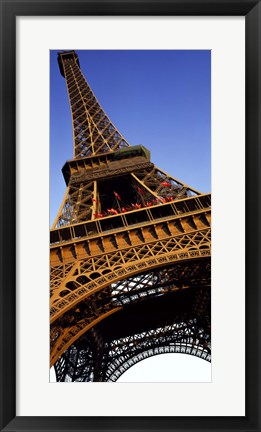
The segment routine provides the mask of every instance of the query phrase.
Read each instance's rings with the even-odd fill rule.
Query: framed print
[[[259,238],[260,36],[260,2],[173,2],[166,3],[120,2],[47,2],[1,1],[2,48],[1,53],[1,116],[2,122],[1,161],[1,317],[1,430],[239,430],[260,430],[259,412],[260,384],[258,371],[260,360]],[[103,91],[111,86],[113,78],[117,80],[121,93],[131,103],[135,88],[128,97],[117,76],[122,55],[126,53],[121,68],[126,82],[135,79],[129,56],[142,72],[149,63],[155,70],[155,83],[144,98],[147,103],[156,91],[163,94],[163,83],[157,70],[160,65],[170,75],[169,94],[172,89],[171,78],[177,79],[172,68],[173,54],[196,56],[203,52],[211,59],[211,89],[212,247],[211,293],[212,327],[212,378],[201,382],[154,381],[114,382],[134,359],[126,355],[129,346],[135,346],[138,361],[145,328],[150,329],[149,313],[139,312],[135,296],[150,293],[152,301],[159,286],[151,284],[160,268],[174,293],[171,266],[154,263],[161,251],[150,258],[144,248],[148,238],[150,247],[161,244],[166,258],[173,255],[164,243],[175,227],[183,254],[195,252],[185,243],[193,230],[205,235],[200,253],[207,253],[208,204],[204,195],[185,185],[154,166],[145,144],[130,148],[101,107],[106,101],[95,102],[96,109],[86,106],[94,97],[87,83],[93,55],[99,65],[93,74],[97,78],[102,70]],[[54,62],[64,86],[68,87],[74,134],[74,159],[65,154],[63,172],[69,191],[62,205],[51,231],[51,256],[49,246],[49,168],[53,157],[49,145],[52,135],[53,107],[61,114],[57,81],[50,80],[50,67]],[[210,81],[203,69],[197,70],[200,60],[198,56],[196,64],[185,58],[191,71],[184,86],[191,90],[179,99],[176,86],[176,98],[181,114],[182,102],[196,89],[198,108],[193,110],[203,140],[202,111],[206,85]],[[202,315],[195,338],[183,336],[192,330],[186,330],[179,341],[171,340],[170,346],[207,357],[210,349],[206,309],[202,298],[199,302]],[[192,276],[183,268],[188,286],[171,302],[172,297],[158,310],[151,304],[151,316],[163,310],[165,321],[168,308],[180,310],[182,325],[186,322],[181,313],[183,304],[187,314]],[[83,369],[81,330],[95,328],[99,333],[92,334],[91,346],[101,346],[98,338],[106,340],[107,357],[92,353]],[[113,321],[112,316],[120,317],[120,307],[132,298],[133,303],[127,312],[136,316],[138,338],[128,340],[124,321]],[[120,269],[110,254],[124,242],[121,257],[135,245],[133,255],[143,258]],[[113,350],[110,340],[113,331],[124,346],[126,363],[118,364],[118,373],[111,361]],[[49,336],[49,256],[53,286],[51,309],[55,323]],[[58,153],[63,153],[66,138],[62,127],[57,131]],[[148,262],[149,268],[143,279],[144,290],[135,267]],[[91,298],[93,323],[87,323],[85,314],[86,298]],[[106,255],[106,270],[94,266],[95,255],[100,260]],[[49,354],[56,371],[56,380],[49,380]],[[162,100],[160,116],[168,118],[166,97]],[[118,116],[131,115],[131,108],[122,104]],[[104,282],[109,289],[110,307],[104,295],[106,290],[95,285]],[[126,280],[118,272],[129,269],[129,286],[121,284]],[[152,83],[152,74],[146,69],[143,87]],[[163,322],[157,321],[161,341],[166,337]],[[144,113],[140,98],[136,106],[143,124]],[[86,82],[82,77],[84,53],[90,54],[86,58]],[[166,291],[158,291],[157,305],[165,299]],[[61,290],[58,283],[59,275],[68,275]],[[98,296],[94,300],[86,290],[88,285]],[[87,258],[92,260],[92,271],[87,274]],[[109,278],[108,261],[112,274],[110,285],[104,279]],[[154,343],[151,355],[160,353]],[[199,178],[203,172],[195,160]],[[49,352],[49,337],[53,342]]]

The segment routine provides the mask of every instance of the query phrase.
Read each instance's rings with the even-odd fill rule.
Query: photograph
[[[50,50],[50,382],[211,382],[211,50],[90,50],[62,49]]]
[[[1,302],[0,431],[152,431],[260,431],[260,380],[258,375],[260,362],[260,183],[260,44],[261,0],[203,2],[183,0],[140,2],[47,1],[1,0],[0,21],[2,25],[1,74],[1,224]]]

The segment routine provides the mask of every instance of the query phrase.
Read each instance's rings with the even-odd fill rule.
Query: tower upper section
[[[67,87],[72,116],[74,139],[74,159],[114,152],[130,145],[128,143],[116,128],[103,110],[86,80],[81,71],[78,56],[74,51],[65,51],[58,54],[58,62],[61,74],[66,80]]]

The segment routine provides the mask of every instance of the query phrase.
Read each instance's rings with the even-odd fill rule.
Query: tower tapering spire
[[[171,202],[175,200],[199,194],[199,192],[176,179],[156,167],[150,160],[150,152],[142,145],[130,146],[114,126],[101,107],[80,70],[78,55],[73,51],[66,51],[58,54],[58,61],[61,74],[66,80],[72,115],[74,135],[74,159],[66,162],[62,170],[67,187],[65,196],[52,228],[54,228],[112,216],[118,214],[128,213],[144,208]]]
[[[129,146],[128,142],[121,135],[103,110],[87,82],[80,69],[79,64],[78,55],[73,51],[66,51],[58,54],[58,61],[61,73],[65,77],[66,81],[72,116],[74,137],[74,158],[78,158],[107,153]]]

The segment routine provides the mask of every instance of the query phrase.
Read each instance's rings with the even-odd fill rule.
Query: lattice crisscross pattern
[[[61,60],[67,85],[73,121],[74,139],[74,157],[79,158],[102,153],[114,151],[120,149],[129,145],[113,124],[101,107],[89,85],[85,79],[79,67],[76,56],[72,55],[68,58],[67,54],[63,55],[61,52]]]

